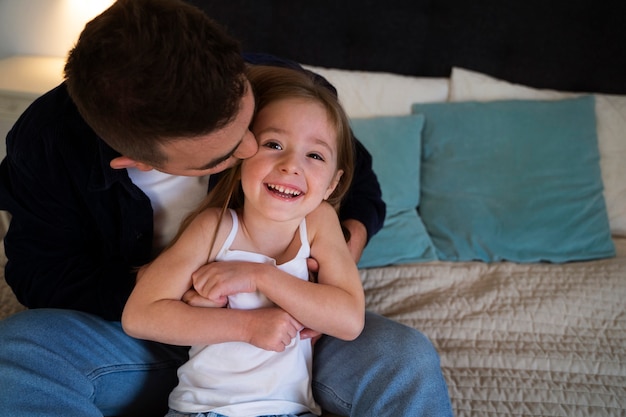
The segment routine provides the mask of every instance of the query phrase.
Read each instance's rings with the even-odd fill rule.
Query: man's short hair
[[[241,100],[246,90],[245,67],[239,43],[227,34],[224,29],[201,10],[180,0],[118,0],[108,9],[87,24],[74,48],[70,51],[65,67],[65,81],[70,95],[82,116],[95,132],[117,152],[142,162],[158,164],[165,161],[159,145],[163,142],[207,134],[228,124],[238,113]]]

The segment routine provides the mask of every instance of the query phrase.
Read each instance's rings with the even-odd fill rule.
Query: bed
[[[383,230],[371,240],[359,264],[368,308],[424,332],[438,349],[455,416],[626,416],[626,50],[626,3],[614,1],[568,0],[475,0],[385,0],[292,2],[287,0],[258,2],[193,0],[241,40],[245,51],[264,52],[290,58],[327,78],[336,87],[356,135],[370,151],[388,209]],[[6,316],[22,309],[4,286],[0,292],[0,313]]]

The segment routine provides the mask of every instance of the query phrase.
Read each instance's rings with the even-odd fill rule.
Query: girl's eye
[[[324,157],[320,154],[316,153],[310,153],[308,156],[311,158],[322,161],[325,161]]]
[[[272,141],[269,141],[265,143],[264,142],[263,146],[271,149],[282,150],[282,146],[276,142]]]

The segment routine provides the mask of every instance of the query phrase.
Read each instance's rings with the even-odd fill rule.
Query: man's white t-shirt
[[[153,211],[154,228],[153,250],[157,253],[167,245],[175,236],[182,221],[188,213],[196,208],[207,194],[209,179],[209,175],[198,177],[170,175],[156,170],[144,171],[134,168],[128,168],[127,171],[133,183],[141,189],[150,199]]]

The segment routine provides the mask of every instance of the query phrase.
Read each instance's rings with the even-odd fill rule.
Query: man
[[[133,339],[125,335],[118,322],[123,306],[134,285],[137,268],[147,263],[172,238],[183,215],[206,195],[209,177],[256,153],[256,142],[248,129],[254,110],[254,98],[244,74],[244,62],[238,45],[201,11],[179,0],[121,0],[87,25],[66,63],[66,82],[37,100],[22,116],[7,137],[7,156],[0,166],[0,207],[13,215],[5,243],[8,260],[5,276],[20,301],[31,309],[0,322],[0,406],[15,416],[45,416],[162,415],[166,411],[167,395],[176,383],[176,369],[187,356],[186,348]],[[351,343],[324,336],[315,344],[314,393],[321,406],[334,413],[357,416],[389,416],[450,415],[450,406],[437,355],[429,341],[420,333],[370,313],[362,336]],[[342,211],[342,222],[350,232],[349,248],[357,260],[368,239],[382,226],[384,207],[368,153],[357,143],[357,166],[354,185]],[[249,56],[251,63],[295,65],[265,56]],[[246,322],[229,323],[255,332],[254,321],[264,319],[252,314]],[[184,299],[191,305],[201,305],[192,289]]]

